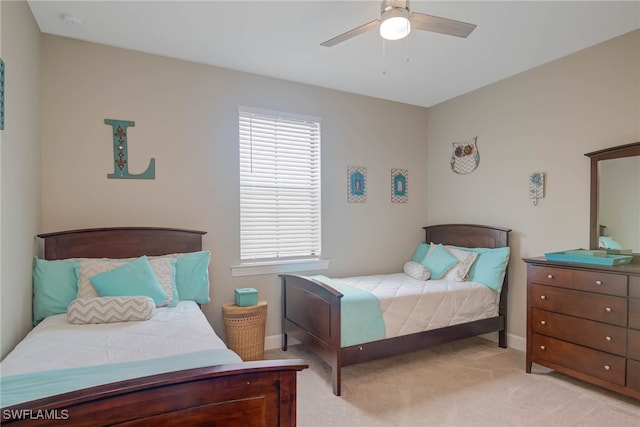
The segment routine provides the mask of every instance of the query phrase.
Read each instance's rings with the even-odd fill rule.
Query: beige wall
[[[1,193],[0,226],[1,243],[0,248],[0,283],[1,327],[0,354],[3,358],[31,328],[31,278],[32,258],[35,253],[34,236],[38,231],[40,212],[39,114],[38,109],[39,81],[39,57],[40,33],[27,3],[23,1],[1,1],[0,6],[0,30],[1,48],[0,53],[5,64],[5,130],[1,130],[0,155],[1,162],[0,173]]]
[[[607,147],[640,141],[640,31],[636,31],[547,64],[433,107],[428,111],[427,196],[427,219],[432,223],[455,221],[497,225],[511,228],[512,255],[510,267],[510,276],[508,329],[510,334],[525,337],[526,272],[521,257],[540,256],[547,252],[589,246],[589,160],[583,154]],[[456,175],[450,171],[451,142],[465,140],[477,136],[481,159],[478,169],[469,175]],[[546,195],[535,207],[528,196],[528,177],[531,172],[544,172],[546,176]]]
[[[230,266],[239,264],[238,105],[245,105],[322,117],[322,171],[323,255],[331,261],[329,275],[400,271],[423,236],[421,227],[426,224],[427,184],[426,109],[248,74],[47,35],[43,35],[42,66],[42,232],[74,228],[133,225],[165,226],[207,230],[203,245],[212,252],[212,304],[202,308],[218,333],[223,334],[220,305],[233,300],[233,288],[251,286],[258,288],[260,297],[269,303],[267,336],[280,334],[280,284],[276,275],[231,278]],[[111,127],[104,124],[105,118],[135,121],[135,127],[128,128],[129,173],[143,173],[151,157],[156,159],[156,180],[109,180],[106,175],[113,172]],[[369,190],[367,204],[347,204],[346,173],[349,165],[368,167]],[[409,169],[409,204],[390,203],[390,172],[392,168]]]

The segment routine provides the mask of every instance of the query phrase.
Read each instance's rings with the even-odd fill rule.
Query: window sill
[[[285,261],[271,262],[266,262],[246,263],[234,266],[231,266],[232,277],[275,274],[300,272],[318,270],[323,270],[328,269],[330,260],[314,259],[310,259],[308,260]]]

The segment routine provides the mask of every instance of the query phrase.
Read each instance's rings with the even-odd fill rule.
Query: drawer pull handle
[[[604,369],[608,371],[609,370],[612,368],[608,365],[604,365]]]
[[[602,286],[603,284],[604,283],[600,280],[596,280],[595,284],[599,286]]]
[[[545,300],[548,298],[544,295],[541,295],[540,298],[541,300]]]
[[[547,277],[548,279],[552,279],[555,277],[551,274],[548,274]]]
[[[540,347],[541,350],[546,350],[546,346],[542,345]]]
[[[610,313],[611,311],[612,313],[612,309],[611,307],[607,307],[606,306],[605,311]]]
[[[544,320],[542,320],[540,321],[541,325],[546,325],[546,321]]]
[[[610,336],[606,336],[605,340],[606,338],[606,342],[607,340],[608,342],[612,341],[612,337]]]

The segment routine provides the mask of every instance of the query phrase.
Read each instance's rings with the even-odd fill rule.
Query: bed
[[[444,246],[491,254],[500,251],[507,256],[503,263],[501,275],[494,275],[500,282],[493,290],[471,283],[454,283],[447,281],[430,281],[410,280],[402,273],[395,273],[390,280],[397,280],[399,276],[402,282],[410,282],[411,287],[430,288],[438,282],[441,288],[453,290],[462,287],[473,288],[475,292],[494,293],[494,300],[487,298],[487,304],[495,305],[495,309],[487,310],[481,307],[482,315],[464,319],[448,320],[450,324],[443,326],[436,326],[440,321],[434,322],[435,328],[419,331],[412,330],[398,331],[392,336],[379,336],[353,345],[343,340],[348,323],[344,322],[343,299],[345,292],[352,292],[349,285],[360,283],[366,288],[370,288],[371,281],[378,283],[388,278],[375,276],[339,279],[338,283],[332,279],[321,276],[281,275],[282,291],[282,306],[283,350],[287,350],[289,337],[294,338],[318,356],[331,367],[333,391],[335,395],[341,395],[341,368],[358,363],[405,353],[452,341],[498,331],[498,346],[506,349],[506,332],[509,246],[508,241],[510,229],[470,224],[443,224],[424,227],[426,235],[424,247]],[[367,317],[359,327],[363,330],[373,329],[374,321]],[[425,253],[421,253],[414,261],[424,258]],[[473,263],[478,265],[480,254]],[[414,252],[414,259],[422,244]],[[339,290],[333,285],[340,285]]]
[[[25,425],[126,425],[291,426],[296,424],[296,373],[309,366],[302,360],[294,359],[244,362],[217,337],[201,311],[199,298],[191,298],[189,288],[180,288],[190,300],[175,298],[172,307],[156,307],[152,297],[132,297],[126,301],[141,299],[152,306],[152,316],[143,321],[70,325],[71,312],[45,316],[20,344],[2,362],[2,401],[20,400],[34,392],[43,397],[2,406],[2,424]],[[206,232],[152,227],[126,227],[76,230],[39,235],[44,241],[44,261],[35,259],[34,289],[38,265],[59,266],[75,259],[132,259],[133,263],[126,261],[127,269],[143,257],[152,265],[183,265],[173,270],[176,278],[191,271],[184,266],[208,253],[202,250],[202,237]],[[89,387],[55,393],[56,388],[72,380]],[[89,344],[106,342],[102,349],[94,350]],[[34,293],[34,315],[41,310]],[[69,352],[60,354],[60,343]],[[55,260],[66,260],[62,263],[43,264]],[[208,284],[207,262],[204,270]],[[105,275],[117,274],[112,270]],[[42,374],[47,381],[40,381]]]

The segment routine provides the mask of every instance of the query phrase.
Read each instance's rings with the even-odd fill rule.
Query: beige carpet
[[[265,353],[265,358],[302,358],[311,366],[298,374],[298,427],[349,426],[355,427],[386,426],[555,426],[640,426],[640,401],[622,396],[554,372],[534,364],[533,374],[525,374],[525,353],[510,349],[499,349],[495,343],[481,338],[474,338],[404,355],[342,368],[342,397],[333,396],[329,368],[319,359],[300,346],[291,346],[288,351],[270,350]]]

